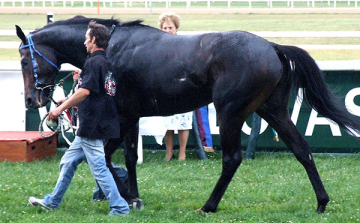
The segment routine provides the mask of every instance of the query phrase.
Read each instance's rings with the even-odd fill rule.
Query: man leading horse
[[[92,174],[99,184],[106,197],[109,202],[110,211],[109,215],[123,215],[129,213],[129,207],[125,199],[121,197],[114,180],[109,170],[106,165],[104,149],[104,141],[113,138],[120,138],[120,123],[119,118],[113,98],[116,92],[116,87],[114,79],[112,75],[113,70],[111,65],[106,56],[105,49],[107,48],[109,39],[109,31],[104,25],[98,24],[94,21],[90,21],[85,37],[85,44],[89,57],[85,63],[79,79],[79,88],[71,97],[49,113],[49,119],[55,120],[65,110],[78,104],[78,113],[80,125],[73,142],[70,147],[63,156],[60,163],[60,174],[55,187],[52,193],[46,195],[44,199],[38,199],[34,197],[30,197],[29,201],[31,205],[35,206],[39,205],[44,208],[50,210],[56,209],[60,204],[65,193],[75,173],[77,167],[83,160],[84,155],[90,168]]]

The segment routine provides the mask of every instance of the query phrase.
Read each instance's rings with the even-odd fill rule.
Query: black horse
[[[165,116],[193,110],[213,102],[218,114],[223,165],[221,175],[210,197],[201,210],[207,212],[215,212],[225,191],[242,160],[240,134],[243,123],[254,110],[274,128],[305,169],[314,189],[318,202],[317,212],[324,212],[329,198],[318,173],[309,145],[290,119],[288,108],[289,99],[292,87],[296,90],[301,86],[304,90],[304,97],[313,108],[348,131],[360,131],[358,118],[350,114],[345,107],[336,103],[333,95],[326,85],[322,74],[315,62],[306,51],[296,47],[279,45],[247,32],[237,31],[212,33],[188,36],[171,35],[154,28],[141,24],[141,21],[122,23],[116,20],[92,19],[100,23],[106,25],[112,32],[107,54],[115,69],[114,73],[119,89],[116,95],[117,108],[121,118],[121,138],[109,141],[105,148],[107,163],[111,170],[111,155],[124,140],[125,136],[129,135],[125,152],[126,165],[129,172],[130,190],[130,198],[138,197],[135,166],[137,158],[136,149],[138,128],[137,124],[140,117],[151,116]],[[20,48],[22,70],[25,84],[26,105],[34,108],[43,106],[49,101],[48,97],[58,71],[57,67],[64,63],[70,63],[81,68],[88,57],[84,46],[84,38],[90,18],[76,17],[71,19],[55,22],[33,32],[27,38],[17,25],[17,34],[22,42]]]

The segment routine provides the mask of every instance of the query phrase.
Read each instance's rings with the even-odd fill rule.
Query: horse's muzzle
[[[25,103],[26,105],[26,107],[37,108],[42,107],[43,105],[43,103],[39,100],[32,100],[31,98],[27,98]]]
[[[33,103],[32,104],[32,99],[31,98],[27,98],[25,103],[26,105],[26,107],[32,107]]]
[[[26,103],[26,107],[37,108],[45,106],[50,100],[48,97],[49,92],[41,91],[36,91],[36,93],[31,97],[27,97],[25,103]]]

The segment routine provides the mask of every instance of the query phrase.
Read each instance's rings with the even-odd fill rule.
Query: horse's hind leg
[[[110,139],[106,145],[105,150],[105,156],[107,165],[114,178],[121,196],[135,209],[143,209],[143,203],[141,199],[139,199],[136,170],[137,158],[137,147],[139,127],[137,123],[135,126],[131,128],[125,133],[122,134],[127,136],[123,139]],[[128,173],[128,179],[129,183],[128,187],[125,186],[121,180],[117,175],[115,170],[112,165],[111,160],[111,156],[120,145],[124,140],[125,154],[125,160]],[[127,191],[126,188],[130,188]]]
[[[269,123],[271,127],[275,129],[281,138],[284,142],[291,150],[295,156],[298,161],[303,165],[306,171],[311,182],[316,195],[318,204],[317,212],[322,213],[325,211],[326,206],[329,201],[329,197],[326,191],[314,162],[313,156],[312,156],[309,144],[307,142],[298,130],[291,120],[289,115],[288,110],[285,106],[281,108],[276,108],[276,106],[267,104],[268,109],[263,109],[257,110],[257,113]]]
[[[241,127],[245,120],[238,117],[233,117],[228,113],[223,112],[223,113],[218,114],[220,125],[220,137],[222,148],[222,170],[221,175],[210,197],[201,210],[207,212],[215,212],[220,201],[235,173],[242,161],[241,148],[241,140],[240,136],[241,132]]]

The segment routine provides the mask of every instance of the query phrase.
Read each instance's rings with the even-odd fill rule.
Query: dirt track
[[[153,8],[151,13],[158,14],[162,13],[166,11],[171,11],[175,12],[179,14],[213,14],[236,13],[265,13],[267,14],[272,13],[276,14],[283,13],[337,13],[341,14],[346,13],[360,13],[360,8],[292,8],[258,8],[254,9],[248,8],[200,8],[167,8]],[[0,14],[17,14],[15,13],[24,14],[34,13],[39,14],[45,14],[49,12],[52,12],[56,14],[97,14],[97,8],[95,7],[80,8],[62,7],[0,7]],[[100,7],[100,14],[150,14],[150,8],[115,8],[105,7],[107,8]]]

